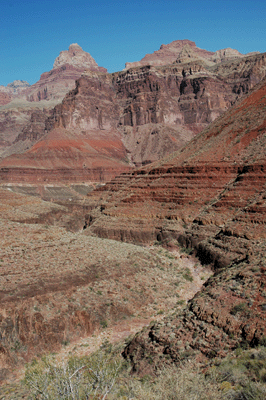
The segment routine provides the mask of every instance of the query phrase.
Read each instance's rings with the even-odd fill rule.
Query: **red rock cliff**
[[[51,112],[45,111],[45,118],[38,112],[31,117],[27,115],[26,124],[21,127],[21,133],[15,138],[16,142],[3,155],[10,155],[12,159],[5,158],[1,163],[2,167],[9,167],[6,180],[12,168],[33,168],[28,151],[39,140],[53,140],[53,130],[59,128],[66,147],[68,135],[79,140],[96,139],[110,140],[110,149],[114,140],[120,142],[119,147],[123,148],[123,158],[118,151],[118,159],[114,156],[115,163],[122,160],[136,166],[144,165],[161,158],[180,148],[233,104],[265,76],[265,54],[257,54],[249,56],[228,58],[225,51],[225,58],[222,62],[210,64],[208,60],[213,56],[204,50],[192,50],[201,57],[187,57],[187,42],[180,50],[183,55],[178,62],[170,65],[153,67],[149,66],[139,67],[112,74],[108,74],[95,70],[86,71],[77,82],[75,88],[67,94],[63,102],[55,107]],[[47,75],[52,81],[59,71],[71,75],[77,64],[60,64],[65,60],[85,57],[91,68],[96,68],[92,58],[87,59],[80,48],[74,47],[60,55],[56,64],[57,68]],[[40,156],[42,147],[38,147],[39,158],[43,160],[47,159],[47,165],[58,165],[58,168],[65,168],[65,164],[50,162],[47,154]],[[98,164],[104,168],[104,159],[100,155]],[[76,168],[75,155],[71,156],[73,169]],[[46,91],[42,91],[39,98],[49,97]],[[124,164],[120,172],[128,170],[128,165]],[[94,149],[89,157],[96,157]],[[38,167],[35,162],[35,168],[47,168],[43,165]],[[57,155],[52,158],[64,159]],[[13,180],[17,174],[12,173]],[[84,165],[91,164],[84,161]],[[42,78],[46,81],[46,75]],[[3,134],[3,144],[5,139]]]
[[[265,301],[263,294],[265,284],[266,216],[265,190],[266,178],[265,172],[266,168],[265,150],[266,130],[265,110],[266,104],[266,81],[264,80],[252,93],[224,114],[180,151],[159,162],[118,178],[99,191],[91,194],[91,198],[101,199],[99,209],[95,209],[88,218],[88,231],[103,237],[108,237],[120,240],[150,243],[156,240],[168,243],[174,239],[184,246],[190,248],[203,264],[212,265],[214,273],[201,292],[192,299],[182,314],[175,314],[168,320],[155,324],[136,336],[123,353],[132,360],[135,369],[143,373],[148,372],[151,367],[148,361],[150,355],[154,360],[154,365],[166,355],[176,362],[182,361],[188,352],[197,358],[220,356],[239,345],[253,346],[263,342],[265,335]]]

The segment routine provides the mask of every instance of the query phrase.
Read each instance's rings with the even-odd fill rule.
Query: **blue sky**
[[[189,1],[159,0],[125,1],[89,0],[85,1],[73,0],[1,0],[0,15],[0,52],[1,56],[0,85],[6,85],[16,79],[26,80],[31,84],[35,83],[43,72],[51,70],[55,59],[61,50],[67,50],[71,43],[78,43],[85,51],[89,52],[100,66],[104,66],[110,72],[122,70],[126,62],[138,61],[148,53],[158,50],[161,44],[166,44],[179,39],[188,39],[196,42],[198,47],[213,51],[228,47],[234,48],[243,53],[254,51],[266,52],[266,1],[213,0]]]

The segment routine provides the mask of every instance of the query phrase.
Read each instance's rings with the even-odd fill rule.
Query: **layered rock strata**
[[[219,63],[226,60],[230,60],[244,57],[250,55],[257,54],[260,52],[249,53],[245,55],[234,49],[228,48],[220,50],[213,52],[202,49],[196,46],[195,42],[186,39],[184,40],[176,40],[167,45],[161,44],[160,49],[151,54],[147,54],[144,58],[139,61],[135,62],[126,63],[126,69],[136,67],[147,65],[159,66],[168,64],[176,62],[179,63],[186,62],[194,60],[204,60],[209,66],[213,66],[215,63]]]
[[[12,99],[18,96],[24,92],[24,91],[30,87],[30,85],[28,82],[20,80],[15,80],[15,81],[11,83],[6,86],[1,85],[0,88],[0,107],[11,102]]]
[[[102,82],[95,72],[90,72],[91,78],[81,78],[77,84],[77,88],[69,93],[61,104],[55,107],[48,118],[37,118],[37,123],[33,116],[31,122],[21,133],[13,147],[22,143],[26,144],[35,136],[35,144],[20,154],[11,155],[0,162],[1,168],[0,173],[1,179],[5,182],[60,182],[81,182],[96,181],[101,182],[110,180],[122,172],[129,170],[126,150],[116,130],[117,106],[114,100],[114,94],[108,82],[108,76],[104,75],[107,79],[107,83]]]
[[[75,82],[85,70],[90,69],[97,71],[107,72],[105,68],[99,67],[90,54],[83,51],[81,47],[76,44],[70,45],[68,51],[61,52],[55,61],[53,69],[42,74],[39,81],[30,86],[27,82],[21,81],[15,81],[5,87],[0,87],[0,141],[1,148],[0,156],[3,158],[11,154],[20,153],[30,147],[40,138],[40,129],[43,137],[45,131],[44,120],[55,105],[62,101],[65,95],[75,87]],[[28,135],[28,142],[26,147],[24,144],[13,146],[14,142],[18,143],[25,140]]]
[[[169,301],[173,304],[180,298],[173,283],[173,274],[179,273],[176,283],[185,290],[196,291],[183,277],[184,266],[175,257],[169,258],[169,252],[155,247],[150,249],[135,245],[89,237],[82,234],[79,217],[82,217],[81,208],[85,212],[90,206],[83,192],[88,189],[79,185],[64,187],[48,185],[42,194],[46,202],[36,196],[41,187],[20,186],[16,187],[17,193],[12,193],[10,185],[5,189],[0,188],[0,233],[1,237],[0,266],[0,385],[5,378],[11,380],[23,364],[44,353],[58,351],[72,341],[78,341],[93,334],[103,339],[106,334],[106,327],[117,338],[121,337],[121,325],[125,325],[123,335],[128,334],[128,328],[147,324],[151,315],[165,309]],[[49,198],[65,204],[58,205],[54,202],[48,202]],[[80,348],[88,348],[84,341]],[[69,232],[71,227],[75,234]],[[63,352],[71,350],[63,348]],[[164,265],[163,271],[160,264]]]
[[[111,74],[107,74],[95,66],[95,61],[77,45],[70,46],[70,51],[61,53],[55,64],[56,68],[42,78],[39,84],[56,76],[60,68],[65,74],[72,73],[78,62],[84,62],[91,69],[83,73],[76,83],[76,87],[67,94],[62,102],[53,109],[47,109],[30,114],[24,113],[24,125],[17,124],[16,132],[20,130],[16,137],[12,132],[13,120],[10,116],[11,110],[7,110],[3,120],[3,130],[10,133],[10,138],[14,136],[13,143],[1,152],[4,159],[0,162],[5,181],[20,178],[17,172],[21,167],[26,180],[35,175],[31,172],[32,167],[41,182],[43,174],[41,170],[45,170],[49,182],[56,179],[56,169],[58,174],[58,181],[66,178],[59,171],[69,167],[69,181],[75,174],[83,180],[90,180],[93,173],[88,172],[86,179],[86,166],[94,170],[96,165],[104,170],[112,169],[118,173],[129,170],[130,166],[141,166],[157,160],[179,149],[226,110],[263,78],[266,72],[265,54],[256,54],[248,56],[229,57],[229,50],[218,54],[222,62],[210,62],[212,55],[187,43],[173,45],[181,48],[179,61],[165,66],[142,66]],[[58,101],[51,91],[38,97]],[[60,130],[61,147],[63,151],[58,152],[57,139],[58,130]],[[198,57],[185,57],[184,54],[190,54],[190,47]],[[5,137],[2,133],[2,146],[7,146]],[[97,151],[91,141],[97,141]],[[84,173],[74,173],[84,167]],[[107,172],[104,179],[109,179],[111,175]],[[48,100],[40,100],[43,105]],[[103,148],[99,145],[102,139]],[[73,64],[63,64],[69,61]],[[61,93],[55,84],[56,90]],[[48,163],[43,163],[44,158]]]
[[[90,193],[91,202],[98,202],[98,206],[87,217],[87,233],[119,240],[143,243],[159,241],[169,245],[175,241],[190,249],[203,264],[212,266],[214,274],[205,284],[205,288],[191,300],[183,313],[176,314],[160,323],[156,323],[136,336],[123,353],[131,359],[135,370],[145,374],[164,360],[178,362],[189,356],[201,358],[205,357],[222,356],[239,345],[252,346],[264,343],[266,331],[265,320],[265,253],[266,239],[265,198],[266,170],[265,157],[266,123],[265,117],[266,97],[266,81],[264,80],[253,92],[220,117],[179,152],[175,153],[162,161],[121,176],[96,192]],[[148,362],[152,358],[153,364]]]

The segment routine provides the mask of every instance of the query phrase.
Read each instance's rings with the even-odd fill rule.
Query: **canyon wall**
[[[61,52],[53,70],[43,75],[38,83],[27,92],[28,99],[32,96],[33,103],[28,100],[27,104],[39,104],[38,110],[12,108],[2,109],[2,157],[0,168],[19,168],[33,168],[32,156],[36,149],[35,145],[39,140],[38,155],[33,163],[37,173],[41,168],[46,169],[51,181],[55,179],[60,180],[53,171],[54,159],[58,157],[57,168],[65,168],[65,162],[58,161],[67,158],[72,159],[72,169],[80,169],[78,158],[85,160],[83,164],[95,168],[91,164],[92,159],[104,168],[105,161],[102,157],[108,146],[107,159],[111,158],[113,163],[119,163],[117,171],[128,171],[130,167],[145,165],[155,161],[179,149],[235,103],[242,96],[249,92],[265,75],[265,54],[256,54],[244,56],[228,50],[216,54],[217,60],[212,60],[213,55],[186,41],[179,41],[172,46],[179,49],[178,58],[174,63],[166,65],[142,65],[109,75],[100,67],[96,67],[94,59],[76,45],[72,45],[68,52]],[[67,94],[62,102],[56,96],[62,96],[61,89],[69,90],[68,82],[74,82],[74,75],[82,72],[77,67],[82,60],[87,69],[77,81],[75,87]],[[87,142],[92,140],[104,140],[104,149],[98,143],[96,153],[94,145],[92,150],[83,152],[81,141]],[[60,141],[68,156],[59,155],[52,145],[58,134],[60,129]],[[123,157],[119,151],[113,149],[113,140],[123,151]],[[51,150],[52,161],[45,150],[48,145]],[[159,59],[165,64],[169,59],[160,55]],[[48,107],[49,102],[59,103],[54,108]],[[47,167],[41,161],[38,165],[38,160],[47,158]],[[69,170],[69,180],[75,175]],[[12,171],[12,181],[17,174]],[[6,171],[4,180],[9,179]],[[74,145],[75,138],[78,144]],[[30,171],[28,177],[33,175]],[[82,174],[82,180],[86,175]],[[90,180],[90,174],[86,177]]]
[[[159,242],[168,246],[181,245],[195,255],[203,265],[210,265],[215,273],[205,284],[203,289],[190,301],[182,313],[177,312],[139,333],[126,348],[124,353],[132,362],[134,369],[143,374],[148,373],[163,362],[179,362],[188,357],[199,359],[206,357],[222,356],[238,346],[253,346],[264,343],[266,330],[265,323],[265,244],[266,233],[265,156],[266,124],[265,114],[266,100],[266,83],[265,79],[252,92],[219,118],[181,150],[158,162],[118,177],[104,187],[89,194],[91,202],[98,205],[87,217],[87,233],[129,242],[148,244]],[[152,357],[153,363],[148,362]]]
[[[90,54],[83,51],[81,47],[76,44],[72,44],[67,51],[61,52],[56,59],[52,70],[42,74],[39,81],[32,85],[24,81],[15,81],[5,87],[0,85],[0,157],[4,158],[9,155],[23,152],[33,145],[39,138],[41,129],[42,137],[45,132],[45,128],[43,121],[56,104],[60,103],[66,94],[71,90],[75,88],[75,82],[85,70],[90,69],[97,71],[107,72],[105,68],[99,67]],[[26,131],[30,139],[25,147],[20,141],[25,141]]]

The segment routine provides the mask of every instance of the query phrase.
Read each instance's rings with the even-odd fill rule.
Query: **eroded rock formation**
[[[175,240],[184,246],[190,248],[203,264],[212,265],[214,276],[207,281],[203,290],[192,299],[183,313],[174,315],[160,323],[156,323],[136,336],[125,350],[125,356],[130,358],[135,369],[145,374],[165,357],[177,362],[191,355],[200,358],[205,357],[222,356],[239,345],[252,346],[264,342],[266,328],[265,323],[265,299],[264,295],[265,279],[265,222],[265,190],[266,178],[265,174],[266,106],[266,83],[265,79],[253,92],[220,117],[179,152],[173,154],[162,161],[121,176],[101,189],[90,194],[91,201],[99,204],[89,215],[87,221],[87,232],[118,240],[142,243],[150,243],[157,240],[169,245]],[[151,357],[154,361],[153,366],[148,362]]]
[[[30,87],[30,85],[28,82],[21,80],[16,80],[11,83],[10,83],[6,86],[1,85],[0,88],[0,93],[1,97],[5,97],[3,96],[6,95],[6,100],[9,96],[9,101],[4,102],[0,103],[0,106],[6,104],[12,100],[12,98],[13,98],[24,92],[24,91]]]
[[[213,52],[202,49],[196,46],[195,42],[186,39],[184,40],[176,40],[167,45],[161,44],[160,49],[151,54],[147,54],[144,58],[139,61],[135,62],[126,63],[126,69],[136,67],[147,65],[160,66],[165,65],[176,62],[179,63],[187,62],[195,60],[199,61],[202,60],[210,66],[225,60],[231,60],[235,58],[241,58],[250,55],[257,54],[260,52],[249,53],[246,55],[241,54],[240,52],[234,49],[228,48],[220,50]]]
[[[75,87],[75,82],[85,70],[89,69],[106,72],[106,69],[98,66],[89,53],[82,50],[80,46],[75,44],[70,46],[68,51],[61,52],[57,58],[51,71],[42,74],[39,81],[30,86],[27,82],[21,81],[15,81],[5,87],[0,86],[0,121],[1,159],[11,154],[20,153],[33,145],[39,139],[41,130],[43,136],[45,131],[45,127],[43,122],[55,105],[62,101],[65,95]],[[26,146],[25,145],[25,137],[29,139]],[[21,139],[24,143],[20,143]]]
[[[90,54],[83,51],[83,49],[76,43],[70,45],[68,50],[60,52],[60,54],[55,60],[53,67],[53,69],[55,69],[67,64],[70,65],[80,68],[81,66],[90,70],[93,70],[105,72],[108,71],[104,68],[99,66]]]
[[[1,238],[0,261],[0,386],[5,379],[13,379],[22,365],[44,353],[59,351],[62,346],[93,334],[97,336],[103,328],[111,328],[114,333],[121,335],[121,322],[124,326],[124,334],[128,335],[128,323],[132,327],[145,325],[153,313],[166,308],[170,301],[173,305],[179,298],[172,277],[179,271],[178,285],[184,289],[184,293],[196,291],[182,276],[183,269],[182,260],[170,259],[168,251],[157,248],[150,249],[135,245],[89,237],[82,234],[84,215],[92,208],[85,194],[90,189],[84,185],[55,186],[51,185],[33,187],[25,184],[13,187],[14,193],[9,185],[5,188],[0,188],[0,232]],[[38,194],[43,197],[45,201],[39,199]],[[163,262],[165,269],[160,270]],[[164,295],[167,291],[169,298]]]
[[[7,182],[58,179],[68,181],[70,174],[72,180],[98,180],[101,172],[103,181],[128,168],[126,157],[130,147],[143,140],[143,148],[159,146],[158,158],[170,152],[158,136],[163,132],[174,143],[175,133],[180,125],[174,118],[177,112],[184,128],[193,133],[213,120],[212,111],[219,117],[181,149],[154,163],[125,173],[87,196],[83,236],[78,240],[59,229],[28,225],[27,230],[17,223],[19,214],[26,215],[24,221],[33,223],[66,211],[63,206],[45,204],[49,209],[45,216],[32,216],[32,204],[27,205],[27,200],[3,190],[1,229],[5,244],[4,264],[5,272],[2,288],[1,334],[5,341],[0,350],[0,359],[5,370],[11,368],[16,360],[8,350],[19,344],[19,353],[23,359],[30,358],[37,347],[39,352],[55,349],[66,340],[89,334],[108,318],[112,321],[120,314],[127,316],[133,311],[128,305],[120,307],[120,297],[115,303],[97,302],[98,290],[112,295],[121,280],[125,279],[121,294],[129,290],[127,277],[116,258],[109,260],[110,254],[135,254],[135,248],[125,247],[114,252],[115,241],[106,246],[106,267],[98,251],[101,241],[97,238],[87,238],[86,235],[144,244],[159,242],[169,246],[179,244],[194,253],[203,265],[211,265],[214,273],[182,312],[174,312],[170,317],[151,325],[135,336],[124,351],[124,355],[131,359],[134,369],[144,374],[163,362],[178,362],[191,356],[200,359],[207,357],[222,356],[239,345],[254,346],[265,342],[265,276],[266,170],[265,155],[266,133],[266,79],[253,88],[265,74],[265,54],[238,59],[209,68],[204,64],[176,64],[164,67],[141,67],[109,75],[92,71],[83,75],[78,81],[76,87],[43,120],[37,112],[14,145],[38,140],[20,154],[5,158],[1,165],[0,177]],[[30,285],[18,283],[10,265],[16,265],[19,258],[22,274],[31,279]],[[130,157],[136,164],[148,161],[148,154],[135,148]],[[122,260],[130,275],[136,277],[135,260],[127,258]],[[29,251],[25,253],[23,246],[13,248],[14,234],[17,240],[27,236]],[[149,299],[139,289],[136,308]],[[56,270],[52,282],[42,260]],[[152,272],[154,267],[147,253],[143,260],[143,268],[147,263]],[[91,243],[95,239],[97,252],[93,261]],[[87,310],[88,291],[95,307]],[[221,115],[221,104],[226,108],[238,100],[234,106]],[[75,266],[69,258],[70,250],[77,261]],[[99,278],[104,277],[104,285],[97,287]],[[60,303],[60,316],[54,305]],[[146,129],[151,138],[143,139]],[[110,291],[110,279],[115,280]],[[169,108],[173,114],[173,120],[169,116]],[[202,102],[210,108],[201,107]],[[66,303],[64,298],[73,299]]]
[[[157,160],[179,149],[235,103],[238,98],[246,94],[265,76],[266,70],[265,54],[241,55],[230,49],[226,49],[216,54],[197,48],[195,43],[187,41],[177,41],[161,48],[156,56],[159,63],[152,65],[142,65],[109,75],[98,67],[92,57],[77,45],[71,45],[68,51],[60,53],[53,70],[42,75],[41,80],[30,88],[27,96],[32,98],[39,107],[38,111],[10,108],[9,105],[2,107],[2,144],[4,148],[0,165],[2,169],[1,175],[5,181],[19,179],[22,175],[31,180],[33,176],[39,177],[39,181],[43,181],[44,170],[47,181],[66,179],[68,169],[70,181],[74,175],[77,179],[90,180],[93,175],[88,169],[101,168],[106,178],[113,177],[116,172],[128,171],[130,167],[145,165]],[[81,74],[81,69],[88,68],[77,81],[75,86],[60,103],[61,90],[71,89],[67,82],[73,83],[75,74]],[[58,103],[53,110],[48,106],[52,101]],[[111,175],[107,172],[110,167],[113,171]],[[59,146],[58,137],[59,130],[61,143]],[[41,106],[46,105],[42,114]],[[84,67],[77,67],[82,62]]]
[[[104,75],[107,80],[106,86],[95,72],[91,72],[91,78],[81,78],[76,88],[67,95],[62,104],[55,107],[49,118],[45,118],[43,113],[32,115],[30,123],[25,127],[13,146],[13,148],[23,144],[24,148],[32,139],[34,144],[20,154],[11,155],[2,160],[0,176],[4,182],[78,182],[91,181],[104,182],[129,169],[126,150],[116,129],[116,121],[118,117],[118,111],[114,99],[114,93],[108,82],[108,75]]]

